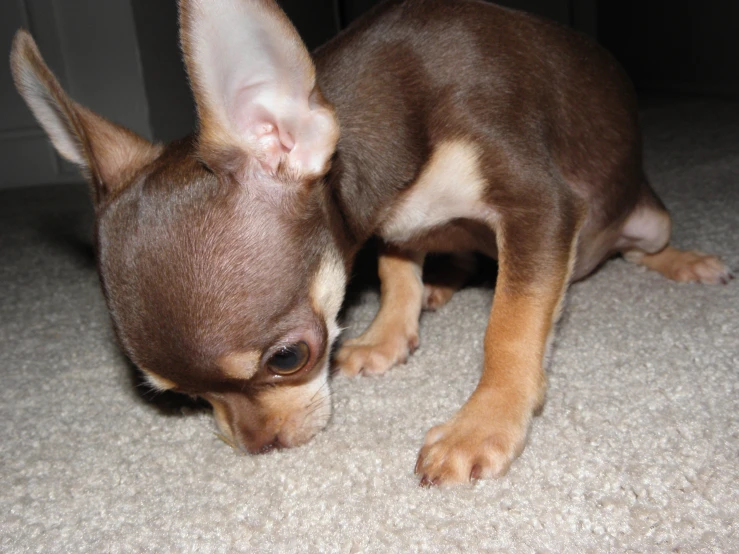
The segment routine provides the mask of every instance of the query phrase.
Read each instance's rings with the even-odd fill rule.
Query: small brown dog
[[[20,30],[13,45],[12,66],[17,87],[61,154],[84,169],[92,185],[100,276],[121,346],[157,389],[169,389],[203,397],[212,404],[219,427],[235,447],[251,452],[302,444],[326,425],[330,414],[328,368],[347,276],[357,249],[375,234],[388,246],[380,256],[381,308],[365,334],[344,344],[335,359],[344,374],[383,373],[415,349],[424,294],[422,268],[425,252],[478,251],[498,259],[499,271],[484,349],[484,368],[478,387],[457,415],[428,432],[415,469],[426,485],[500,476],[524,447],[531,418],[545,400],[544,358],[568,283],[584,277],[615,252],[678,281],[726,282],[731,274],[716,257],[669,247],[670,218],[645,178],[634,91],[620,67],[606,52],[584,36],[528,15],[473,0],[389,0],[311,56],[274,0],[180,0],[182,46],[200,119],[197,136],[165,146],[154,145],[69,100],[42,60],[30,35]],[[436,306],[449,298],[452,289],[430,289],[425,294]]]

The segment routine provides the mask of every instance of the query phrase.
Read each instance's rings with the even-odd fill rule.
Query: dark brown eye
[[[290,375],[295,373],[302,369],[308,361],[310,356],[310,350],[306,342],[301,341],[292,345],[281,348],[268,360],[267,365],[270,371],[277,375]]]

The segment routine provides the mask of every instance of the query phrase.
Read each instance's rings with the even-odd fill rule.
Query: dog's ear
[[[305,178],[318,176],[326,171],[338,137],[338,128],[332,108],[323,98],[316,84],[315,67],[295,28],[273,0],[180,0],[181,44],[199,116],[199,154],[207,164],[242,174],[254,170],[271,175],[279,174],[279,169],[288,169],[290,175]]]
[[[11,53],[11,68],[16,87],[61,156],[79,166],[93,184],[93,199],[96,205],[126,184],[137,171],[156,157],[161,149],[134,133],[109,121],[76,103],[69,98],[43,60],[31,35],[24,30],[19,30],[14,37]]]

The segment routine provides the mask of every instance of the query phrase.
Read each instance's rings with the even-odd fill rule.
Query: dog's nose
[[[281,448],[284,446],[280,441],[277,435],[273,433],[267,434],[266,433],[258,436],[252,434],[246,442],[245,440],[242,448],[252,454],[262,454],[270,452],[275,449]]]
[[[275,436],[272,441],[265,444],[260,448],[259,447],[258,453],[262,454],[267,453],[275,449],[281,448],[283,446],[280,442],[279,437]]]

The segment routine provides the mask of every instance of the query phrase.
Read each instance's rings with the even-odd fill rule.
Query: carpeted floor
[[[422,346],[408,364],[379,379],[334,379],[334,416],[328,428],[303,448],[250,457],[236,455],[216,437],[208,410],[167,396],[151,399],[116,346],[98,284],[89,239],[90,215],[84,187],[48,187],[0,192],[0,422],[0,550],[4,552],[578,552],[736,552],[739,547],[739,280],[720,287],[676,284],[617,259],[571,290],[551,361],[548,404],[535,423],[527,449],[504,479],[449,490],[421,489],[411,471],[426,429],[452,415],[472,390],[480,372],[482,337],[491,300],[489,287],[470,288],[457,295],[449,306],[422,319]],[[735,271],[739,268],[739,103],[696,101],[652,104],[643,113],[649,174],[674,217],[674,245],[719,253]],[[369,323],[377,306],[377,292],[370,286],[347,308],[346,336],[356,335]]]

